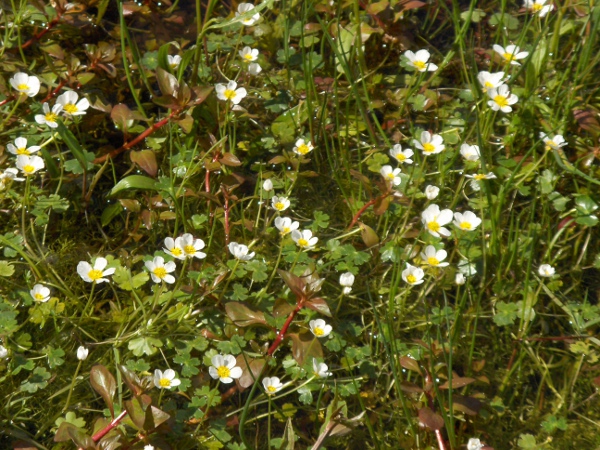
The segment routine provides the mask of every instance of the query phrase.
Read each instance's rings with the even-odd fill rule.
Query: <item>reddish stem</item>
[[[6,100],[0,101],[0,107],[14,100],[15,100],[16,97],[13,95],[9,96],[5,99]]]
[[[66,80],[61,80],[57,87],[55,88],[47,94],[47,95],[42,101],[42,103],[46,102],[57,94],[65,85],[66,84]]]
[[[267,355],[272,356],[278,347],[281,343],[288,329],[296,315],[301,310],[304,305],[305,300],[304,298],[300,298],[295,309],[290,313],[286,321],[281,329],[278,333],[275,339],[272,344],[267,351]]]
[[[376,203],[381,200],[392,194],[389,192],[387,192],[375,198],[370,200],[364,205],[359,210],[355,215],[352,220],[349,226],[348,225],[348,229],[351,229],[356,223],[360,217],[368,208]]]
[[[127,411],[125,410],[110,422],[106,427],[99,431],[94,435],[92,437],[93,442],[97,442],[103,437],[107,434],[118,425],[123,418],[127,415]]]
[[[160,128],[164,126],[174,117],[179,114],[181,110],[178,109],[171,112],[168,116],[157,122],[143,132],[132,140],[124,144],[118,149],[114,150],[107,154],[94,159],[93,163],[96,164],[103,163],[107,158],[112,158],[136,145],[144,139],[153,133]]]
[[[224,198],[224,223],[226,246],[230,245],[229,244],[229,236],[230,232],[229,215],[230,211],[229,206],[229,196],[227,191],[226,188],[222,187],[222,191]]]
[[[57,13],[57,17],[48,23],[47,27],[43,30],[31,38],[21,46],[21,49],[25,49],[32,45],[35,42],[39,40],[47,33],[53,28],[57,25],[63,13],[64,12],[59,10]]]

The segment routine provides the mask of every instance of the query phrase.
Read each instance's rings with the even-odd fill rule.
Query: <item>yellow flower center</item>
[[[278,389],[274,386],[271,385],[267,387],[267,391],[270,393],[275,393],[277,390]]]
[[[419,71],[424,71],[426,68],[426,63],[422,61],[414,61],[413,64]]]
[[[236,94],[237,93],[233,90],[227,89],[226,91],[225,89],[224,95],[228,100],[232,100],[235,98]]]
[[[23,171],[28,174],[34,173],[35,171],[35,167],[31,165],[28,164],[23,167]]]
[[[402,153],[398,153],[396,156],[396,159],[401,162],[406,160],[406,156]]]
[[[460,228],[464,230],[471,230],[472,228],[472,227],[471,223],[464,221],[460,223]]]
[[[274,204],[274,208],[278,210],[279,211],[281,211],[285,209],[285,204],[281,202],[278,202]]]
[[[411,274],[406,277],[409,284],[414,284],[417,280],[417,278],[413,275]]]
[[[542,4],[534,3],[534,5],[532,7],[532,11],[535,13],[540,11],[543,7],[543,5]]]
[[[170,250],[170,251],[173,256],[181,256],[182,253],[182,249],[178,247],[175,247]]]
[[[428,257],[427,261],[429,265],[434,266],[435,266],[439,265],[440,261],[435,257]]]
[[[229,368],[225,366],[221,366],[217,368],[217,373],[220,378],[225,378],[230,377],[230,374],[231,372]]]
[[[162,387],[170,387],[171,385],[171,380],[170,380],[167,378],[161,378],[159,381],[159,385]]]
[[[248,53],[244,55],[244,59],[246,59],[248,61],[252,61],[254,59],[254,55],[253,57],[252,53]]]
[[[177,63],[171,63],[170,66],[172,69],[176,69],[177,68],[179,64]]]
[[[501,95],[496,95],[493,100],[494,100],[495,103],[502,108],[508,106],[508,101],[506,97]]]
[[[478,174],[474,176],[474,179],[479,181],[485,179],[486,177],[486,175],[482,174]]]
[[[546,144],[545,149],[548,151],[553,149],[556,145],[553,141],[549,140],[550,141],[546,141]]]
[[[310,148],[305,144],[303,144],[297,147],[298,154],[299,152],[301,155],[305,155],[310,152]]]
[[[433,144],[429,143],[424,143],[423,146],[424,152],[429,153],[433,152],[435,150],[435,146]]]
[[[289,227],[285,227],[281,230],[280,234],[283,235],[284,235],[290,232],[291,231]]]
[[[64,111],[70,114],[71,114],[75,113],[79,111],[76,105],[72,103],[71,103],[64,105]]]
[[[25,147],[21,147],[16,149],[16,154],[19,155],[30,155],[31,153]]]
[[[165,268],[163,267],[156,267],[153,272],[158,278],[163,279],[167,274],[167,272]]]
[[[26,84],[22,83],[17,86],[17,89],[21,91],[28,90],[29,90],[29,86]]]
[[[89,271],[88,276],[92,281],[95,281],[101,278],[103,274],[101,270],[93,269]]]
[[[491,82],[487,81],[484,83],[484,87],[490,89],[494,87],[494,86]]]
[[[196,253],[196,250],[194,246],[192,245],[186,245],[184,248],[184,250],[186,254],[190,254],[192,255]]]
[[[45,121],[48,122],[56,122],[57,118],[58,118],[57,114],[53,113],[54,112],[50,112],[46,114],[45,115]]]
[[[433,221],[427,223],[427,226],[430,231],[437,232],[439,231],[441,227],[437,221],[433,220]]]
[[[40,294],[41,293],[36,293],[34,296],[36,300],[40,301],[44,299],[45,298],[44,295]]]
[[[390,180],[394,180],[395,176],[393,172],[389,172],[391,173],[388,173],[386,177]]]
[[[515,59],[515,55],[513,53],[509,53],[505,52],[503,55],[504,58],[509,62],[510,62]]]
[[[318,327],[314,327],[313,332],[315,336],[323,336],[324,334],[324,330],[322,328]]]
[[[299,238],[297,242],[300,247],[305,247],[309,246],[309,242],[305,239],[303,238]]]

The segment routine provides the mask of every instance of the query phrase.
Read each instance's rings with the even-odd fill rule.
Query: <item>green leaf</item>
[[[158,347],[162,347],[163,344],[162,341],[156,338],[146,337],[140,337],[130,341],[128,344],[128,349],[132,351],[135,356],[139,357],[145,354],[150,356],[154,354],[158,351]]]
[[[584,215],[590,215],[598,209],[598,204],[593,201],[592,198],[586,195],[578,195],[575,199],[576,210],[577,210],[579,214]]]
[[[537,447],[537,445],[536,440],[534,436],[530,434],[521,434],[518,440],[517,444],[519,448],[526,449],[533,449]]]
[[[66,422],[75,426],[76,427],[83,429],[85,427],[86,423],[84,419],[82,418],[77,418],[76,413],[71,411],[67,412],[65,417],[59,417],[55,422],[56,426],[60,427],[60,425],[64,422]]]
[[[18,312],[9,304],[0,302],[0,335],[10,337],[18,328],[18,322],[15,320],[18,314]]]
[[[44,389],[48,384],[47,380],[50,379],[51,375],[44,367],[36,367],[28,380],[24,381],[21,385],[20,389],[25,392],[34,393],[41,389]]]
[[[55,349],[49,345],[46,349],[46,353],[48,360],[48,364],[50,368],[54,368],[63,364],[65,360],[61,358],[66,354],[62,348],[57,348]]]
[[[1,261],[0,262],[0,276],[9,277],[13,275],[15,270],[13,265],[7,261],[3,260]]]
[[[134,189],[149,190],[158,190],[157,182],[153,179],[145,176],[139,175],[131,175],[119,181],[112,189],[109,194],[109,196],[113,196],[118,193],[124,190]]]
[[[73,155],[77,160],[82,168],[88,168],[88,163],[89,161],[84,152],[77,139],[70,130],[67,129],[62,122],[58,121],[56,130],[67,145],[69,149]]]
[[[514,321],[518,315],[519,306],[515,303],[505,303],[501,301],[496,304],[496,309],[497,311],[492,320],[499,326],[503,326],[512,325]]]
[[[112,280],[118,285],[120,289],[131,291],[140,287],[146,283],[150,278],[147,272],[143,271],[133,276],[128,268],[120,266],[116,268],[115,272],[112,277]]]

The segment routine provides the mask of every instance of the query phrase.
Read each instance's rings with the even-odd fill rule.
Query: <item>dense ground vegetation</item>
[[[596,336],[600,321],[600,260],[598,224],[600,131],[599,44],[600,9],[591,1],[268,0],[255,4],[225,1],[12,0],[1,3],[0,32],[0,447],[20,449],[274,449],[327,448],[419,449],[600,448],[600,341]]]

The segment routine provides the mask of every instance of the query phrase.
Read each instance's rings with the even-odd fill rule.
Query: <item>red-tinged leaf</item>
[[[192,92],[185,82],[181,80],[181,82],[178,89],[176,93],[176,97],[178,102],[180,106],[186,106],[190,101],[192,97]]]
[[[476,372],[480,372],[484,367],[486,363],[486,360],[484,359],[481,360],[472,362],[472,369]]]
[[[84,73],[79,73],[76,77],[77,81],[82,85],[86,85],[94,79],[96,75],[94,73],[88,72],[82,72]]]
[[[415,9],[420,8],[426,5],[426,3],[419,1],[408,1],[402,5],[402,9],[404,10]]]
[[[400,363],[403,368],[422,374],[421,371],[418,361],[412,358],[407,356],[404,356],[400,358]]]
[[[599,376],[597,377],[596,377],[591,381],[594,386],[599,387],[600,387],[600,376]]]
[[[106,435],[98,442],[97,447],[98,450],[115,450],[122,447],[123,443],[121,434],[117,433],[113,430],[112,432]]]
[[[72,424],[65,421],[59,427],[54,437],[54,442],[64,442],[70,440],[78,447],[85,450],[95,450],[95,444],[91,437],[85,433],[85,431]]]
[[[192,131],[193,127],[194,121],[193,117],[189,114],[185,114],[184,117],[176,121],[176,122],[181,128],[185,134],[189,134]]]
[[[306,35],[321,32],[323,28],[322,29],[322,24],[313,22],[311,23],[306,23],[304,26],[304,34]]]
[[[332,315],[329,307],[325,300],[321,298],[312,298],[304,303],[304,307],[305,306],[320,313],[329,317],[332,317]]]
[[[319,175],[317,172],[313,171],[303,171],[298,173],[298,175],[302,177],[312,178],[319,177]]]
[[[361,237],[367,248],[371,247],[379,243],[379,238],[374,230],[370,227],[362,222],[358,222],[359,227],[361,232]]]
[[[304,297],[304,289],[306,284],[303,279],[289,272],[284,271],[279,268],[277,271],[283,280],[293,293],[297,297]]]
[[[111,114],[111,118],[117,127],[124,132],[127,132],[128,128],[132,126],[134,123],[133,113],[132,112],[127,105],[121,103],[116,105],[112,109]]]
[[[405,381],[401,381],[399,386],[402,391],[412,393],[423,393],[424,391],[422,388],[415,384],[410,382]]]
[[[468,415],[477,415],[481,409],[483,405],[483,403],[477,399],[470,397],[454,394],[453,399],[452,405],[454,410],[460,411]]]
[[[578,123],[581,128],[587,131],[596,132],[600,131],[600,124],[597,118],[598,114],[597,112],[591,109],[581,110],[573,110],[573,114]]]
[[[179,89],[179,84],[176,77],[167,71],[159,67],[156,70],[156,78],[159,85],[159,89],[163,95],[176,97]]]
[[[303,366],[306,360],[310,361],[314,358],[323,358],[323,353],[322,348],[317,338],[310,333],[292,333],[287,335],[292,341],[292,354],[299,366]]]
[[[55,434],[54,439],[53,437],[54,442],[65,442],[70,440],[71,438],[68,432],[69,427],[70,428],[77,428],[76,426],[68,422],[64,421],[65,422],[62,422]]]
[[[224,153],[220,159],[219,157],[219,161],[224,165],[229,166],[240,166],[241,162],[234,154],[230,153]]]
[[[479,376],[475,377],[476,380],[487,384],[490,384],[490,381],[488,377],[484,375]]]
[[[372,14],[377,14],[383,11],[389,7],[389,1],[387,0],[380,0],[380,1],[372,3],[369,5],[367,5],[365,9],[367,13]]]
[[[124,208],[132,212],[139,212],[141,208],[140,202],[138,200],[128,199],[119,199],[119,201]]]
[[[295,306],[290,304],[285,300],[279,297],[275,302],[273,309],[273,315],[275,318],[288,316],[295,308]]]
[[[443,418],[428,407],[422,407],[418,412],[419,421],[421,425],[426,427],[432,430],[439,430],[443,428],[444,422]]]
[[[392,196],[387,196],[381,199],[380,199],[375,203],[374,208],[373,210],[376,215],[381,215],[385,213],[389,207],[390,204],[392,200]]]
[[[201,103],[205,101],[212,92],[214,88],[213,86],[196,86],[192,88],[192,89],[195,95],[194,102],[196,105]]]
[[[236,326],[243,327],[255,324],[267,325],[263,312],[256,310],[241,302],[229,302],[225,304],[226,315],[232,320]]]
[[[145,395],[141,395],[143,396],[136,397],[131,400],[125,401],[124,404],[126,410],[128,414],[127,418],[136,428],[140,430],[144,430],[144,424],[146,415],[146,411],[149,404],[144,397],[148,397]]]
[[[130,151],[130,157],[131,161],[138,165],[139,167],[152,177],[156,177],[158,169],[155,153],[153,150],[142,150],[140,151]]]
[[[142,394],[143,390],[141,381],[137,374],[128,368],[124,365],[118,365],[118,368],[122,375],[123,380],[128,388],[135,395],[133,396],[138,396]]]
[[[475,380],[474,378],[466,377],[454,377],[452,378],[452,382],[451,384],[453,389],[457,389],[473,383]],[[447,380],[446,382],[440,385],[439,386],[440,389],[448,389],[450,385],[449,384]]]
[[[236,363],[243,371],[243,375],[237,380],[242,388],[247,388],[253,385],[255,381],[261,374],[264,367],[266,363],[266,360],[261,358],[255,359],[250,358],[241,354],[236,359]]]
[[[90,381],[93,388],[97,393],[101,395],[110,411],[112,417],[114,417],[113,398],[116,391],[116,383],[112,374],[103,365],[94,365],[90,371]]]
[[[180,104],[177,99],[173,96],[169,95],[165,95],[161,96],[152,97],[152,101],[156,104],[167,109],[176,110],[180,108]]]
[[[55,43],[53,44],[52,44],[41,46],[39,48],[53,57],[60,60],[64,60],[65,54],[64,50],[57,44]]]
[[[96,419],[96,420],[93,425],[92,432],[92,436],[94,435],[105,428],[105,427],[109,425],[111,421],[111,419],[101,417],[101,418]]]
[[[219,198],[213,194],[207,192],[201,191],[200,191],[196,194],[200,197],[203,197],[209,200],[219,206],[223,205],[222,204]]]
[[[287,159],[285,156],[279,155],[272,158],[272,159],[268,161],[268,164],[279,164],[284,163],[288,160]]]
[[[116,67],[112,64],[104,64],[100,63],[96,65],[98,66],[97,67],[105,71],[111,78],[115,78],[117,76],[117,72]]]

